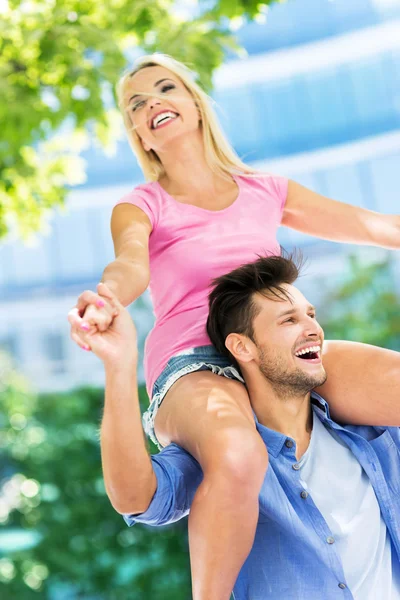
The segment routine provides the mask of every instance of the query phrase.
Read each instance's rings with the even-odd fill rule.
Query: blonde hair
[[[158,156],[153,150],[147,151],[143,148],[142,144],[129,116],[124,98],[126,90],[132,76],[142,69],[154,66],[161,66],[167,69],[180,79],[192,96],[198,108],[201,119],[201,126],[205,151],[206,162],[214,172],[227,177],[233,174],[256,174],[258,172],[244,164],[237,155],[225,137],[220,126],[216,115],[211,105],[212,100],[208,96],[195,81],[195,73],[182,63],[167,55],[155,53],[138,58],[133,67],[122,76],[117,85],[118,104],[122,113],[130,144],[147,181],[158,181],[165,173],[164,168]]]

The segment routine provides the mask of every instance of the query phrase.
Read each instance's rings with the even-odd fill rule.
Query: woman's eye
[[[136,110],[144,105],[144,100],[143,100],[141,101],[140,101],[133,105],[132,110],[132,112],[135,112]]]

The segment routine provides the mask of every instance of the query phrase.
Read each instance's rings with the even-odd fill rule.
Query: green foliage
[[[188,600],[190,596],[189,563],[185,521],[166,528],[153,529],[138,525],[129,529],[111,506],[106,496],[102,479],[98,433],[103,403],[103,391],[83,389],[61,394],[33,395],[27,385],[2,355],[0,359],[0,442],[2,471],[0,475],[0,522],[5,530],[39,533],[39,542],[22,550],[5,552],[0,533],[0,597],[4,600],[29,600],[40,597],[46,600],[73,600],[80,598],[87,600]],[[393,291],[393,263],[389,260],[364,266],[358,258],[352,258],[345,281],[326,297],[321,320],[328,338],[358,340],[400,350],[400,301]],[[145,390],[140,388],[142,409],[148,402]]]
[[[244,16],[253,19],[264,12],[274,1],[280,3],[284,3],[288,0],[266,0],[261,2],[258,0],[218,0],[210,12],[216,16],[234,18],[240,16]]]
[[[0,497],[0,518],[6,529],[39,533],[39,542],[32,547],[0,554],[0,597],[4,600],[15,600],[76,598],[114,600],[187,600],[190,596],[189,562],[185,521],[157,530],[139,525],[129,528],[111,506],[105,492],[102,476],[98,433],[104,395],[102,390],[84,389],[65,394],[32,395],[25,383],[2,358],[1,397],[3,409],[0,445],[3,449]],[[147,402],[145,391],[141,389],[142,402]]]
[[[400,299],[393,287],[395,264],[390,255],[388,259],[363,266],[357,256],[350,257],[349,269],[345,279],[338,289],[330,293],[324,300],[321,320],[324,326],[326,339],[344,339],[363,342],[400,351]]]
[[[200,83],[209,91],[213,71],[222,63],[226,48],[236,48],[225,17],[233,18],[238,15],[253,18],[272,0],[262,3],[251,0],[220,0],[207,12],[200,10],[194,19],[187,21],[180,15],[173,0],[102,0],[9,0],[9,8],[0,9],[0,120],[2,124],[2,140],[0,144],[0,238],[16,226],[23,237],[41,228],[44,218],[52,207],[62,204],[66,195],[66,187],[84,182],[84,167],[78,156],[84,142],[88,143],[87,131],[96,134],[103,144],[116,137],[114,86],[126,63],[128,51],[140,46],[146,53],[155,51],[169,53],[198,71]],[[76,139],[76,133],[80,134],[80,144]]]

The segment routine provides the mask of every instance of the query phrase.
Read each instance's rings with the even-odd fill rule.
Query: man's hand
[[[117,298],[103,282],[97,285],[98,294],[90,292],[94,296],[81,301],[93,302],[90,306],[96,305],[107,312],[101,324],[102,330],[100,330],[92,323],[90,328],[82,328],[86,323],[87,319],[80,316],[81,310],[78,305],[68,313],[68,320],[71,325],[71,338],[82,348],[85,344],[87,350],[91,350],[104,362],[105,366],[118,366],[122,364],[137,365],[137,336],[136,329],[130,315]],[[99,306],[99,297],[104,303],[103,307]],[[106,320],[109,325],[104,329]],[[85,291],[86,296],[90,293]]]

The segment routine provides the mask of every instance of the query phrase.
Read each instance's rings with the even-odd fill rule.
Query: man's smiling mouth
[[[317,344],[312,346],[311,345],[301,349],[295,352],[295,356],[301,359],[306,360],[316,360],[320,359],[321,345]]]

